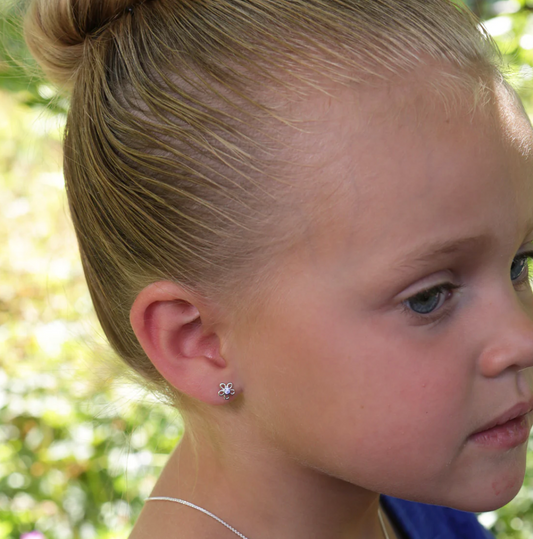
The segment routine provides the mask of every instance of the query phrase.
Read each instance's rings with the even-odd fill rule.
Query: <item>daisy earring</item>
[[[224,383],[220,383],[220,390],[217,394],[222,397],[226,400],[229,400],[230,396],[235,394],[235,390],[233,389],[233,385],[231,382],[226,384]]]

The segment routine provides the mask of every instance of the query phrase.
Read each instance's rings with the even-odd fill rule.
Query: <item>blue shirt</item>
[[[479,523],[474,513],[461,511],[445,507],[402,500],[382,495],[381,502],[389,518],[399,532],[402,539],[494,539],[494,536]]]

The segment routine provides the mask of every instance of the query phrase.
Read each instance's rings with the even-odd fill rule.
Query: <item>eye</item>
[[[522,281],[526,279],[529,275],[529,265],[528,263],[532,257],[532,253],[524,253],[515,257],[511,266],[511,281]]]
[[[459,287],[450,283],[445,283],[420,292],[404,301],[403,304],[411,311],[419,315],[428,315],[440,309],[447,299],[451,297],[453,290]]]
[[[510,274],[511,280],[515,283],[521,283],[529,280],[530,274],[529,269],[529,265],[533,256],[533,252],[527,252],[516,256],[513,261],[511,265]]]

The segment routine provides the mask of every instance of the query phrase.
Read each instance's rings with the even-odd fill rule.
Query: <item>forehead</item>
[[[323,245],[330,249],[338,245],[345,250],[347,238],[358,253],[373,245],[381,245],[398,251],[412,247],[417,239],[423,244],[435,239],[445,243],[455,236],[487,235],[500,225],[500,233],[509,232],[510,220],[530,221],[533,196],[533,135],[530,123],[515,94],[505,84],[488,81],[484,92],[465,90],[445,95],[437,87],[408,81],[401,85],[385,87],[366,93],[345,91],[342,98],[324,98],[312,106],[317,119],[315,131],[308,139],[309,147],[315,149],[310,158],[318,171],[313,177],[317,189],[313,207],[315,232],[324,239]]]

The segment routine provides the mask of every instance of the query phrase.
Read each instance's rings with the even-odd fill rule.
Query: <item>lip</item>
[[[487,423],[470,435],[469,440],[478,446],[498,451],[506,450],[510,450],[523,445],[528,441],[531,429],[533,405],[533,399],[526,402],[519,403],[514,406],[495,419]]]
[[[491,429],[498,426],[503,425],[508,422],[519,417],[527,414],[533,410],[533,396],[529,401],[516,404],[497,418],[489,422],[471,434],[474,435]]]

